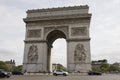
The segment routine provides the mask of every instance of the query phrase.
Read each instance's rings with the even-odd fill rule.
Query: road
[[[114,75],[108,74],[110,75],[95,76],[82,75],[82,76],[75,75],[63,76],[59,76],[45,75],[24,75],[16,76],[12,76],[9,78],[1,78],[0,80],[120,80],[120,74],[118,75],[112,74]]]

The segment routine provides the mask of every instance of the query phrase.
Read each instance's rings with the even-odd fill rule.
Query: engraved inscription
[[[28,58],[28,62],[31,63],[36,63],[38,59],[38,49],[36,45],[33,45],[29,47]]]
[[[73,27],[75,28],[71,28],[71,36],[83,36],[87,35],[87,28],[85,27]]]
[[[82,62],[86,60],[86,56],[85,52],[84,45],[79,43],[79,44],[76,45],[74,53],[74,61],[77,62]]]
[[[41,29],[36,29],[38,30],[28,30],[27,37],[30,38],[37,38],[41,37]]]

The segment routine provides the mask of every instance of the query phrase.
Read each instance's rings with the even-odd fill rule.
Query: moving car
[[[89,70],[88,75],[102,75],[102,73],[100,72],[90,71]]]
[[[56,75],[60,75],[67,76],[68,74],[68,72],[60,70],[55,70],[53,73],[53,75],[58,76]]]
[[[3,70],[0,70],[0,77],[2,78],[6,77],[9,78],[11,76],[10,73]]]

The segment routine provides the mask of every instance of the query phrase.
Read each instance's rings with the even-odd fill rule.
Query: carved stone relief
[[[36,45],[33,45],[29,47],[28,58],[28,63],[36,63],[38,59],[38,49]]]
[[[41,37],[41,29],[36,29],[38,30],[28,30],[27,37],[30,38],[37,38]]]
[[[71,36],[83,36],[87,35],[87,28],[85,27],[73,27],[75,28],[71,28]]]
[[[86,55],[84,47],[84,45],[79,43],[79,44],[76,45],[74,53],[74,61],[77,62],[84,62],[86,59]]]

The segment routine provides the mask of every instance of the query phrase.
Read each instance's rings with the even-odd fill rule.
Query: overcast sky
[[[71,6],[88,5],[90,8],[89,13],[92,13],[92,15],[90,27],[91,47],[91,56],[92,60],[105,59],[106,59],[111,63],[116,62],[120,62],[120,0],[0,0],[0,60],[6,61],[7,60],[13,59],[15,60],[17,65],[18,65],[22,64],[23,60],[24,47],[24,43],[23,41],[25,38],[25,24],[22,19],[26,17],[26,11],[29,9],[36,9],[47,8],[58,7]],[[55,46],[52,52],[53,54],[52,58],[53,62],[59,63],[61,62],[64,66],[66,63],[66,46],[60,45],[62,44],[66,45],[66,44],[65,40],[58,40],[54,42],[54,46]]]

